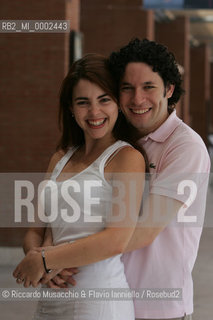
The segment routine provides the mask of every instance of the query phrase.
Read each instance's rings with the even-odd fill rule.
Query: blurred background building
[[[175,4],[184,5],[190,2],[181,0],[144,0],[144,6],[142,0],[48,0],[42,1],[30,0],[16,1],[1,0],[1,19],[26,20],[70,20],[70,33],[0,33],[1,107],[0,119],[1,123],[0,132],[1,141],[0,152],[1,172],[42,172],[46,170],[50,156],[54,151],[59,135],[57,121],[58,95],[61,82],[73,60],[86,53],[95,52],[107,55],[113,50],[125,44],[134,37],[145,38],[163,43],[174,53],[182,71],[184,82],[185,95],[177,106],[177,113],[182,119],[200,134],[208,147],[209,145],[208,135],[213,132],[213,119],[211,89],[213,82],[212,72],[213,48],[213,10],[173,10],[165,8]],[[158,9],[152,10],[144,9],[146,3],[153,4],[158,1]],[[165,6],[159,10],[159,3]],[[211,0],[205,2],[211,4]],[[203,4],[203,0],[198,2]]]

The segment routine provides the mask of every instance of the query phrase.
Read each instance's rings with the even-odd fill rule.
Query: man
[[[125,272],[131,288],[146,288],[147,299],[135,300],[136,319],[190,319],[193,312],[193,286],[191,274],[197,254],[201,233],[204,214],[210,162],[206,148],[200,136],[178,118],[174,107],[183,92],[181,88],[181,77],[173,55],[164,46],[152,41],[135,39],[118,51],[111,54],[110,59],[110,66],[119,84],[120,94],[120,106],[129,123],[133,139],[146,150],[149,162],[151,176],[150,187],[150,194],[145,206],[145,211],[149,211],[148,218],[138,224],[137,229],[126,251],[132,251],[124,255]],[[151,299],[156,290],[164,294],[167,289],[178,292],[177,299]],[[189,202],[190,196],[193,196],[193,201]],[[184,186],[188,187],[188,194]],[[164,219],[159,222],[159,217]]]

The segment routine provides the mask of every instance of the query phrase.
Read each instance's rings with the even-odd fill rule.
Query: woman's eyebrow
[[[88,98],[86,97],[78,97],[74,99],[74,101],[83,100],[88,100]]]
[[[103,94],[97,97],[97,99],[103,98],[104,97],[109,95],[106,93]]]
[[[73,100],[75,101],[84,100],[89,100],[89,98],[87,97],[77,97]],[[104,97],[109,95],[106,93],[103,94],[97,97],[97,99],[103,98]]]

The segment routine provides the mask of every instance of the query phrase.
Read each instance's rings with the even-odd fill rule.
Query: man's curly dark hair
[[[146,39],[140,40],[137,38],[135,38],[126,45],[116,52],[112,52],[109,58],[109,66],[113,75],[116,79],[119,85],[124,75],[125,69],[128,63],[135,62],[140,62],[145,63],[152,67],[152,70],[160,75],[163,80],[165,87],[170,84],[174,84],[175,88],[172,97],[168,99],[168,109],[171,110],[174,105],[180,100],[181,95],[184,91],[181,86],[182,81],[180,73],[178,69],[177,63],[173,54],[167,50],[169,49],[161,44]]]

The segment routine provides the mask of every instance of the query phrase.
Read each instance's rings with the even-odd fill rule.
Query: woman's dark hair
[[[165,87],[170,84],[176,85],[172,97],[168,99],[168,110],[174,109],[175,104],[180,100],[181,95],[184,91],[181,86],[182,81],[180,72],[179,72],[177,63],[176,63],[174,55],[168,51],[168,48],[161,44],[146,39],[140,40],[136,38],[123,47],[118,51],[111,54],[109,58],[109,65],[110,69],[117,81],[119,86],[124,75],[127,64],[133,62],[140,62],[145,63],[152,67],[153,72],[157,72],[163,80]]]
[[[95,54],[87,54],[82,58],[73,63],[67,75],[63,81],[60,92],[59,121],[59,126],[62,133],[60,141],[56,149],[61,149],[65,151],[71,146],[80,146],[85,143],[83,131],[77,123],[71,112],[70,108],[72,104],[73,89],[76,86],[80,79],[85,79],[97,85],[102,88],[104,92],[108,94],[116,103],[118,102],[117,89],[117,84],[115,79],[110,71],[108,61],[109,60],[101,55]],[[143,154],[146,160],[146,155],[142,148],[140,148],[132,141],[128,132],[129,125],[124,116],[120,111],[118,114],[118,118],[113,129],[113,134],[115,139],[129,142]]]

